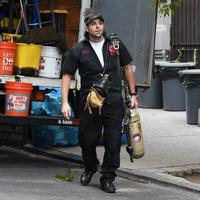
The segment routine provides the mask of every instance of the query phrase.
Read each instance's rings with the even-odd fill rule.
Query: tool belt
[[[99,114],[101,114],[101,109],[104,103],[105,99],[105,97],[102,97],[95,88],[91,88],[91,89],[87,97],[87,98],[84,110],[86,110],[88,108],[90,115],[92,112],[92,108],[98,108],[99,110]]]
[[[107,74],[103,74],[98,78],[96,82],[94,82],[87,97],[86,104],[84,109],[85,111],[88,107],[89,112],[92,113],[92,108],[98,108],[99,110],[99,114],[101,114],[101,109],[104,103],[106,97],[108,93],[108,90],[110,87],[109,75]]]

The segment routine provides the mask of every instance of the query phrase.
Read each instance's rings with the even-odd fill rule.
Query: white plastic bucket
[[[60,78],[60,74],[62,61],[62,55],[57,47],[47,46],[43,46],[41,54],[40,64],[39,68],[39,72],[38,76],[42,77],[55,78]]]

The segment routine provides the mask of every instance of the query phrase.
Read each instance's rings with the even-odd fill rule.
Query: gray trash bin
[[[156,65],[155,64],[153,71],[154,76],[152,79],[151,83],[151,87],[149,88],[138,88],[137,92],[138,92],[139,107],[142,108],[163,108],[163,104],[162,89],[162,81],[160,77],[159,78],[158,69]]]
[[[200,107],[200,69],[187,69],[189,70],[184,70],[180,71],[180,75],[184,76],[183,77],[183,84],[185,89],[186,97],[186,119],[188,124],[198,124],[198,110]]]
[[[186,62],[180,63],[174,62],[162,61],[156,64],[160,66],[160,76],[162,80],[163,103],[163,106],[164,110],[171,111],[184,111],[186,110],[185,99],[185,93],[184,88],[179,78],[179,71],[185,69],[192,68],[196,65],[195,64],[194,62]]]

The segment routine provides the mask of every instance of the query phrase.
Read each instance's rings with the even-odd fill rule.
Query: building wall
[[[195,61],[199,62],[200,58],[200,23],[199,25],[200,17],[200,1],[198,0],[182,0],[182,4],[181,6],[176,8],[175,11],[174,15],[172,15],[172,19],[171,40],[171,45],[172,59],[174,60],[178,58],[179,61]]]

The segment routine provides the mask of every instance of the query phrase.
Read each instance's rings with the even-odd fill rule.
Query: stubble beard
[[[101,35],[95,34],[91,34],[90,32],[89,36],[91,41],[97,41],[97,42],[102,40],[103,38],[103,33],[99,34]]]

